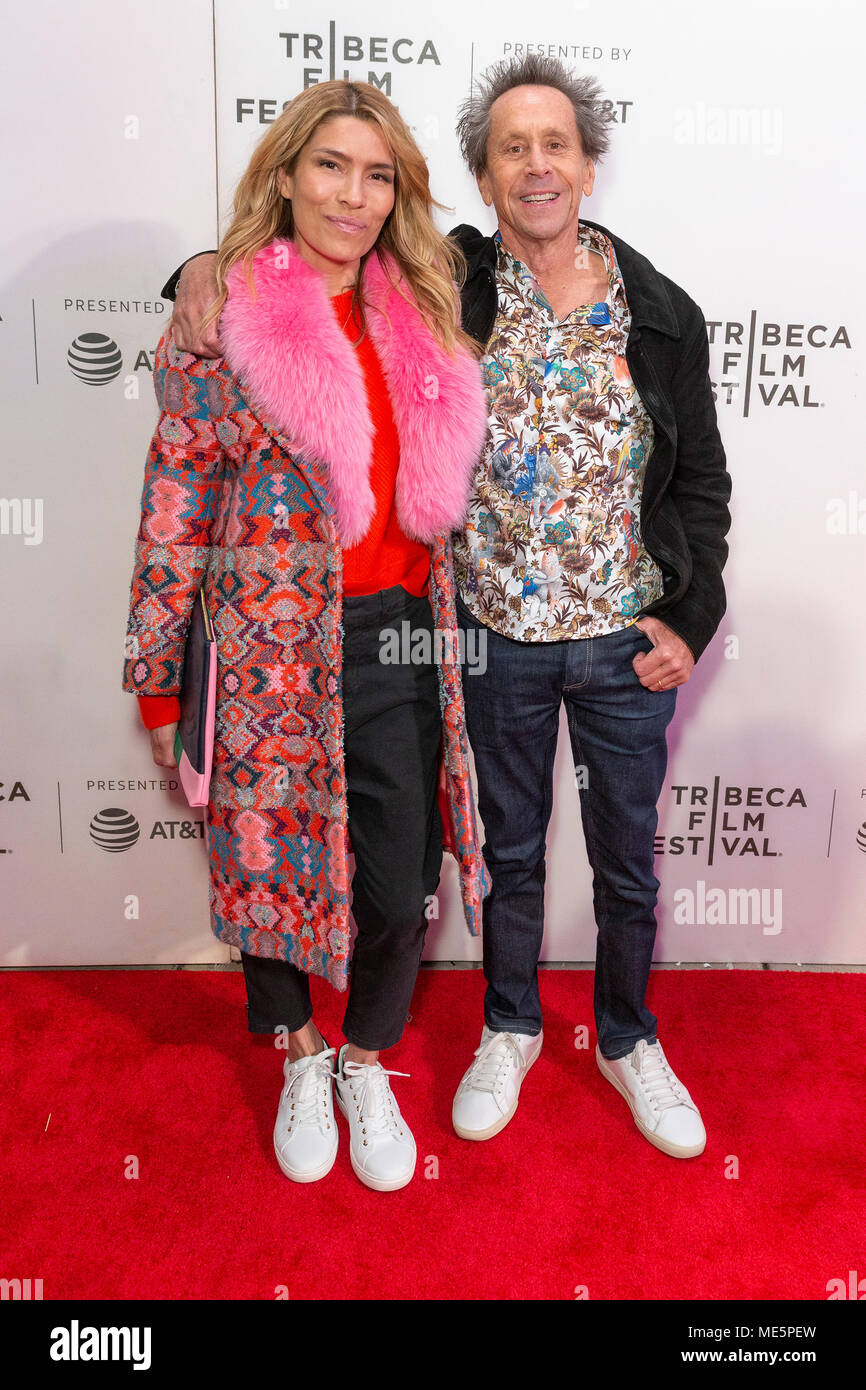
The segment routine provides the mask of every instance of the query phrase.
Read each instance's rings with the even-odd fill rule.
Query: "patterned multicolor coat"
[[[186,634],[196,593],[203,582],[219,649],[214,765],[207,816],[212,930],[219,939],[256,956],[285,959],[345,989],[350,936],[346,783],[342,742],[342,548],[363,538],[375,508],[369,473],[373,434],[361,367],[335,316],[323,280],[286,240],[278,239],[256,254],[252,297],[240,264],[232,267],[220,326],[225,358],[204,360],[177,351],[164,335],[158,347],[154,379],[161,413],[147,457],[132,585],[123,688],[140,694],[167,695],[180,690]],[[374,251],[362,270],[369,331],[388,385],[400,444],[396,505],[402,529],[431,549],[430,599],[436,628],[456,634],[438,667],[443,724],[443,765],[450,825],[468,928],[476,935],[489,880],[477,840],[457,647],[450,532],[461,524],[486,425],[486,406],[478,365],[463,349],[451,357],[433,340],[416,307],[392,288],[386,266]]]

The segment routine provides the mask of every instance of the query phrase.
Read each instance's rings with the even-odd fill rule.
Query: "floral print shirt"
[[[662,594],[661,570],[642,545],[639,527],[641,487],[654,427],[632,383],[625,356],[631,317],[613,247],[605,234],[580,224],[577,242],[601,253],[608,269],[608,297],[598,303],[579,305],[560,321],[531,272],[498,242],[498,313],[482,365],[490,409],[488,438],[476,471],[464,533],[454,535],[455,575],[461,599],[477,619],[505,636],[524,641],[553,641],[600,635],[631,624],[641,608]]]

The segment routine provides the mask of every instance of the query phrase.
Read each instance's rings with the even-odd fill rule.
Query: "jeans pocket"
[[[640,682],[640,678],[633,665],[634,659],[640,652],[648,656],[655,647],[648,635],[639,628],[631,624],[631,641],[627,659],[635,681]]]

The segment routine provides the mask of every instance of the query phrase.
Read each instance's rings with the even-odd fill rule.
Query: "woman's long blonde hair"
[[[202,328],[218,315],[226,299],[226,272],[241,259],[253,295],[252,264],[256,252],[276,237],[293,238],[294,226],[291,204],[279,191],[277,179],[284,170],[293,173],[297,157],[321,123],[333,118],[350,116],[378,125],[396,169],[394,207],[384,223],[374,248],[391,254],[432,334],[451,353],[458,342],[477,354],[477,345],[460,329],[460,307],[454,281],[462,282],[466,265],[459,247],[435,228],[431,208],[444,206],[431,199],[427,163],[396,107],[377,88],[367,83],[336,80],[311,86],[292,100],[257,144],[249,164],[235,191],[233,219],[220,243],[216,263],[218,295],[202,320]],[[354,298],[363,322],[359,275]]]

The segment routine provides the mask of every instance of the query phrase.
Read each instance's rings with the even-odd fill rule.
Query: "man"
[[[685,683],[723,616],[730,487],[708,376],[708,349],[703,315],[692,299],[623,240],[578,214],[609,140],[596,81],[572,76],[556,59],[532,57],[495,64],[462,109],[457,127],[463,154],[499,224],[492,238],[464,225],[453,232],[468,261],[462,293],[463,327],[480,342],[490,404],[489,433],[478,468],[465,531],[455,536],[454,555],[461,621],[486,633],[486,670],[464,672],[467,726],[475,760],[492,890],[484,905],[485,1016],[481,1042],[453,1100],[453,1124],[460,1137],[482,1141],[500,1132],[515,1114],[523,1079],[540,1052],[543,1036],[537,972],[544,921],[545,850],[560,706],[565,700],[593,886],[598,937],[594,1002],[599,1070],[626,1099],[640,1133],[674,1158],[697,1156],[707,1139],[698,1108],[667,1062],[645,999],[656,931],[653,844],[677,687]],[[199,341],[195,328],[214,293],[210,261],[200,256],[186,266],[173,322],[177,344],[194,351],[219,352],[219,340]]]

